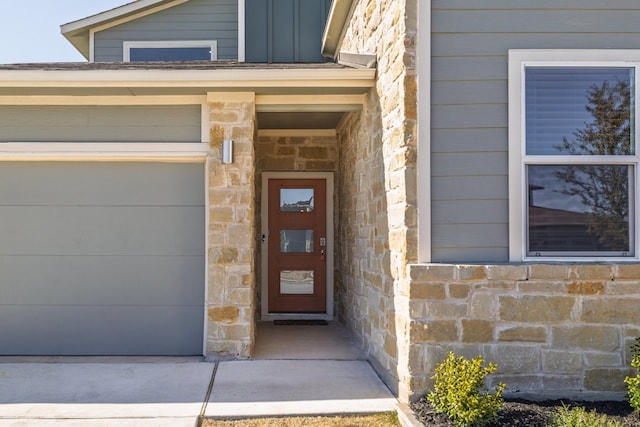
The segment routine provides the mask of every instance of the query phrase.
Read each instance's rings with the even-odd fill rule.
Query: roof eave
[[[0,87],[50,87],[63,88],[100,87],[199,87],[203,86],[222,87],[226,85],[230,87],[288,87],[334,85],[368,88],[374,85],[376,70],[372,68],[346,69],[260,69],[240,70],[236,69],[216,70],[51,70],[10,70],[0,71]]]
[[[60,28],[62,35],[88,60],[90,57],[90,29],[100,26],[112,21],[119,20],[131,15],[134,15],[148,9],[173,1],[174,0],[138,0],[107,11],[61,25]]]

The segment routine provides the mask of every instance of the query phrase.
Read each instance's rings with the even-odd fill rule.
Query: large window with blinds
[[[518,79],[517,84],[511,84],[511,90],[519,89],[517,95],[511,92],[509,100],[518,102],[518,106],[510,110],[510,139],[510,150],[517,151],[517,157],[511,152],[510,184],[519,188],[510,192],[511,197],[517,196],[518,213],[511,212],[511,232],[520,234],[510,242],[520,247],[511,249],[512,259],[577,258],[606,259],[615,258],[636,258],[636,201],[635,191],[638,172],[638,158],[636,154],[636,86],[637,64],[584,61],[514,61],[510,55],[510,74]],[[517,201],[511,200],[512,212]]]

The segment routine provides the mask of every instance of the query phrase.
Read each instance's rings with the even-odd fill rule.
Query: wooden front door
[[[268,313],[326,313],[327,274],[326,269],[327,248],[326,217],[326,179],[268,179]]]

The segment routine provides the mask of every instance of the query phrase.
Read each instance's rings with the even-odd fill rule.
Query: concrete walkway
[[[263,415],[286,415],[364,413],[395,410],[396,401],[361,354],[349,341],[349,335],[340,326],[277,326],[265,323],[258,328],[258,340],[254,360],[210,363],[195,359],[60,358],[0,359],[0,427],[15,426],[73,427],[90,425],[94,427],[115,426],[195,427],[201,415],[209,417],[245,417]]]

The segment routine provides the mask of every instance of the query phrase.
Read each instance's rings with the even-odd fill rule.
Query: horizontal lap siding
[[[123,60],[123,41],[156,41],[179,40],[217,40],[218,54],[218,60],[238,60],[238,7],[237,0],[193,0],[189,2],[95,33],[95,62],[119,62]]]
[[[0,142],[201,142],[201,105],[185,105],[183,106],[0,106]]]
[[[635,0],[563,0],[514,1],[510,0],[433,0],[432,31],[432,199],[432,260],[436,262],[500,262],[508,259],[508,49],[596,49],[600,48],[637,49],[640,44],[640,4]]]

